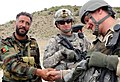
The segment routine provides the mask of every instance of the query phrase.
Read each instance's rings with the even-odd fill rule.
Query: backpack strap
[[[30,44],[29,48],[30,48],[28,53],[30,53],[30,50],[34,49],[33,50],[36,48],[36,51],[34,52],[38,53],[34,55],[35,62],[38,68],[41,68],[39,58],[40,57],[39,48],[37,42],[35,38],[30,38],[31,42],[30,40]]]
[[[86,54],[86,51],[85,53],[80,51],[79,49],[75,49],[71,42],[70,41],[59,34],[56,35],[61,39],[59,43],[68,49],[73,50],[76,54],[75,55],[75,59],[76,61],[80,61],[85,58]]]

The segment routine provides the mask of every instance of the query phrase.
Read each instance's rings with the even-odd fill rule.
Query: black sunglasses
[[[59,24],[64,25],[66,22],[68,24],[72,22],[72,19],[67,19],[69,20],[61,20],[56,22]]]

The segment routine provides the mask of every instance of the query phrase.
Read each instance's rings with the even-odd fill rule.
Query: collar
[[[30,42],[30,38],[26,35],[27,38],[23,40],[18,40],[15,35],[15,33],[13,33],[13,37],[12,37],[14,41],[22,43],[26,43]]]
[[[111,36],[111,32],[114,32],[114,29],[113,29],[116,24],[120,24],[120,19],[117,19],[116,21],[110,28],[107,32],[105,36],[103,37],[102,35],[98,36],[98,38],[101,42],[105,42],[108,37]]]
[[[76,38],[76,34],[78,33],[72,33],[70,36],[62,34],[61,35],[65,38],[71,42],[75,40]]]

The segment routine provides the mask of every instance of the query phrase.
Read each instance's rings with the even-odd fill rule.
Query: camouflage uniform
[[[116,76],[116,72],[117,66],[118,65],[112,65],[118,63],[118,57],[117,59],[116,55],[120,56],[120,39],[119,35],[120,31],[120,21],[118,20],[117,19],[115,24],[114,21],[115,23],[114,14],[115,16],[115,12],[111,9],[113,8],[104,1],[102,0],[91,0],[84,4],[80,10],[80,14],[79,14],[81,22],[85,24],[91,24],[90,21],[91,20],[94,26],[89,27],[94,31],[94,35],[97,37],[95,41],[93,42],[94,46],[91,50],[92,51],[88,52],[88,56],[86,57],[90,57],[91,60],[86,60],[81,61],[78,65],[71,73],[72,76],[68,78],[68,76],[71,74],[68,74],[64,77],[65,81],[70,82],[119,82],[119,78],[120,77]],[[103,19],[101,16],[101,19],[96,21],[95,18],[96,14],[95,16],[92,15],[98,11],[100,8],[103,12],[107,12],[107,15],[106,13],[104,18],[104,13],[102,13],[103,17]],[[89,64],[89,63],[92,59],[93,55],[94,54],[94,58],[93,59],[96,60],[92,62],[99,62],[93,64],[92,67],[88,68]],[[111,18],[110,20],[114,20],[110,22],[112,23],[107,25],[112,27],[107,27],[103,26],[110,21],[105,19],[110,18]],[[98,59],[101,59],[100,55],[104,56],[105,58],[108,54],[108,57],[103,61]],[[104,28],[110,28],[103,32],[99,31],[99,28],[103,29]],[[115,59],[108,60],[107,58],[111,56],[115,58]],[[102,62],[102,64],[103,65],[99,66],[101,63],[99,64],[97,63]],[[96,59],[94,59],[95,57],[99,57]],[[113,69],[112,66],[115,68],[116,68],[116,69]],[[86,20],[87,18],[88,16],[88,20]],[[99,27],[100,25],[101,23],[101,27]],[[98,64],[98,65],[94,65],[94,64]],[[101,32],[101,34],[98,33]],[[91,54],[92,56],[90,56]],[[105,32],[106,31],[108,32]],[[98,55],[100,56],[97,56]],[[114,55],[116,56],[113,56]],[[110,62],[112,63],[109,63]],[[116,63],[113,63],[114,62]]]
[[[51,38],[45,50],[43,64],[45,68],[49,68],[50,67],[58,69],[56,70],[61,70],[70,69],[74,67],[75,67],[75,66],[77,62],[73,59],[69,60],[65,59],[61,53],[59,51],[65,48],[64,46],[59,43],[60,39],[58,36],[55,36]],[[74,47],[74,48],[78,49],[82,52],[86,52],[90,47],[90,43],[84,38],[79,38],[77,34],[75,33],[73,33],[71,37],[63,36],[64,37],[68,39],[72,44]]]
[[[88,69],[87,66],[86,62],[87,63],[88,63],[87,60],[82,60],[84,61],[81,61],[77,67],[72,71],[68,75],[64,76],[65,81],[70,82],[90,82],[88,81],[95,82],[99,82],[98,78],[99,80],[100,78],[101,72],[104,70],[106,70],[106,72],[104,76],[104,77],[101,78],[102,82],[112,82],[111,79],[113,78],[117,80],[117,81],[118,82],[120,81],[120,80],[119,76],[116,76],[116,71],[119,72],[119,70],[117,71],[118,70],[114,71],[111,71],[107,69],[104,68],[94,67]],[[112,55],[110,54],[114,55],[118,55],[120,58],[120,45],[118,40],[118,42],[115,49],[108,48],[107,46],[111,39],[112,39],[114,32],[115,32],[113,28],[116,27],[114,26],[119,24],[120,25],[120,20],[117,20],[115,24],[114,22],[114,25],[110,28],[105,36],[106,37],[99,37],[99,40],[96,40],[95,44],[94,42],[94,46],[91,50],[91,52],[95,50],[97,47],[98,49],[101,53],[103,53],[107,55]],[[73,75],[72,76],[68,78],[69,75]],[[98,55],[98,53],[95,54]],[[115,82],[116,82],[116,81],[112,81]],[[120,28],[120,26],[118,27]],[[83,64],[84,62],[84,66]]]
[[[85,37],[79,37],[79,34],[77,33],[72,32],[72,24],[74,21],[73,15],[70,10],[66,9],[59,9],[55,14],[54,18],[54,22],[56,26],[60,31],[62,33],[55,35],[57,36],[53,36],[50,40],[47,46],[46,47],[44,54],[43,62],[43,66],[46,68],[54,68],[58,70],[69,70],[66,73],[70,71],[71,69],[75,67],[78,61],[82,61],[77,59],[80,58],[81,54],[82,55],[86,56],[82,53],[86,53],[89,48],[90,50],[91,43],[87,41]],[[72,49],[67,47],[66,45],[65,47],[65,43],[70,44],[69,47],[71,44],[73,48]],[[55,82],[63,82],[62,80],[58,80]],[[66,25],[68,28],[67,30],[65,27]],[[77,51],[79,52],[81,53],[77,53]],[[60,26],[61,25],[63,26]],[[68,35],[69,34],[71,35]]]
[[[34,75],[37,68],[41,68],[39,58],[40,54],[39,56],[39,50],[38,45],[35,39],[33,38],[29,38],[23,41],[18,41],[14,35],[14,34],[13,32],[13,36],[7,37],[7,38],[2,40],[1,46],[1,50],[0,55],[1,53],[1,59],[3,62],[2,66],[4,74],[3,75],[2,79],[6,82],[41,82],[41,78],[38,77]]]

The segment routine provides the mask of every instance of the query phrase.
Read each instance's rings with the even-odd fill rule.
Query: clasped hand
[[[42,69],[37,69],[37,76],[39,76],[46,81],[55,81],[55,80],[60,78],[60,71],[56,71],[56,69],[50,68],[46,68],[48,69],[44,69],[40,70]]]

